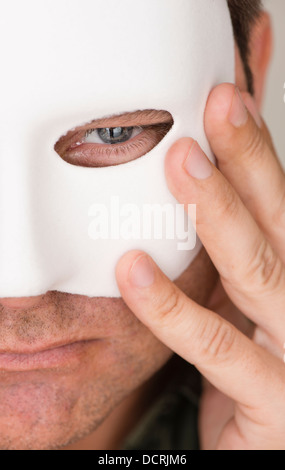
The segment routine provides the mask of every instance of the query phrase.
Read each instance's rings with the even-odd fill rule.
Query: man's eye
[[[94,143],[99,144],[101,143],[113,145],[126,142],[130,140],[140,134],[144,130],[140,127],[118,127],[114,128],[90,129],[86,133],[82,143]]]
[[[174,122],[172,117],[168,112],[164,111],[162,116],[163,122],[148,125],[144,121],[142,125],[121,127],[119,126],[108,127],[96,126],[94,122],[87,125],[79,127],[70,131],[58,140],[54,148],[60,157],[68,163],[73,165],[92,168],[99,167],[115,166],[130,162],[145,155],[158,145],[171,129]],[[144,114],[141,119],[145,121],[153,119],[153,111]],[[113,123],[116,118],[112,118]]]

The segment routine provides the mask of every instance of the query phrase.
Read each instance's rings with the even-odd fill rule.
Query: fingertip
[[[247,92],[242,92],[244,93],[241,93],[243,101],[244,101],[245,105],[253,118],[257,126],[261,129],[263,124],[263,122],[260,114],[255,100],[251,94]]]
[[[128,283],[129,278],[129,274],[132,268],[132,267],[141,256],[145,253],[139,250],[133,250],[126,253],[121,257],[117,263],[115,270],[116,277],[119,287],[121,287],[127,283]]]
[[[217,132],[223,133],[223,128],[220,124],[227,123],[228,117],[236,90],[236,85],[228,83],[223,83],[223,84],[216,86],[211,92],[208,99],[205,111],[205,116],[204,120],[206,133],[210,136],[213,134],[217,134]]]
[[[193,139],[188,137],[183,137],[185,138],[181,138],[174,143],[169,149],[166,155],[165,165],[166,167],[167,168],[175,163],[176,168],[177,167],[179,163],[183,164],[185,158],[193,144],[194,140]]]
[[[129,276],[128,280],[132,287],[140,289],[144,289],[152,286],[155,279],[155,275],[154,264],[151,259],[147,254],[143,253],[137,257],[136,257],[129,271]]]
[[[192,138],[185,137],[180,139],[174,143],[167,153],[165,161],[165,173],[167,181],[171,191],[176,191],[177,187],[181,187],[181,176],[183,173],[183,166],[192,147],[194,142]]]

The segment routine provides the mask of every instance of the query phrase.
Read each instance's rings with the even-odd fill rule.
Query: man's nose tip
[[[0,305],[1,305],[6,308],[17,309],[24,309],[37,307],[41,302],[44,296],[40,295],[41,296],[26,297],[4,298],[0,298]]]

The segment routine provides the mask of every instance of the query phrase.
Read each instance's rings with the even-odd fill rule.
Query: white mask
[[[211,156],[203,125],[203,115],[209,91],[220,82],[234,82],[234,42],[230,16],[226,0],[57,0],[51,1],[18,0],[2,3],[0,20],[1,62],[0,97],[0,297],[19,297],[39,295],[51,290],[90,296],[116,297],[120,295],[115,278],[115,266],[120,257],[130,249],[140,249],[149,253],[172,280],[178,277],[194,259],[201,247],[199,241],[194,250],[178,251],[178,240],[95,240],[90,237],[91,209],[95,203],[108,204],[112,196],[118,196],[121,203],[175,205],[175,201],[167,187],[164,171],[164,161],[167,150],[179,137],[192,136]],[[65,163],[53,149],[60,137],[79,125],[107,116],[148,109],[169,111],[175,123],[163,140],[148,154],[130,163],[104,168],[85,168]]]

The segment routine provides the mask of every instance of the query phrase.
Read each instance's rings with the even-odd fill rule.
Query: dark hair
[[[261,0],[227,0],[231,14],[235,37],[241,56],[244,66],[247,79],[249,92],[253,94],[253,76],[249,65],[250,49],[250,33],[252,25],[258,18],[261,10],[262,4]]]

